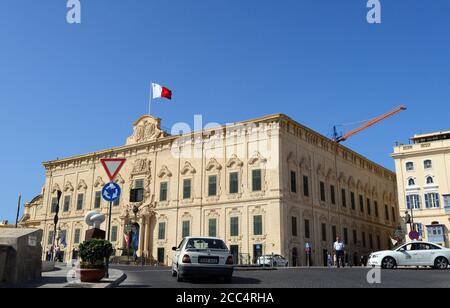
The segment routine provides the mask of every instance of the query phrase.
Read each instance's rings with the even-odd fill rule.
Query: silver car
[[[185,237],[178,247],[173,247],[172,250],[175,251],[172,262],[172,276],[177,278],[180,283],[186,278],[215,277],[223,277],[227,283],[231,282],[234,268],[234,264],[233,257],[223,240],[217,238],[207,237]]]

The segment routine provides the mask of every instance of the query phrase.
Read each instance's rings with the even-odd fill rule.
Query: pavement
[[[118,286],[127,278],[125,273],[119,269],[109,269],[110,276],[108,279],[104,278],[98,283],[81,283],[74,278],[73,273],[74,268],[66,266],[65,264],[57,264],[54,271],[42,273],[42,279],[25,283],[13,285],[0,284],[0,288],[91,288],[95,289],[102,288],[114,288]]]
[[[163,268],[127,266],[121,266],[115,265],[114,268],[122,270],[127,275],[127,279],[118,288],[177,288],[181,289],[198,288],[245,288],[249,289],[258,288],[382,288],[450,288],[450,270],[443,270],[407,268],[392,270],[380,270],[374,271],[370,268],[357,267],[340,269],[319,267],[311,268],[278,268],[274,270],[261,269],[245,270],[239,269],[234,272],[232,283],[228,284],[218,279],[189,280],[184,282],[178,282],[171,275],[170,268]]]

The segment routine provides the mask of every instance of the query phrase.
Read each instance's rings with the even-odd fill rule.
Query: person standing
[[[338,238],[337,236],[336,241],[334,244],[334,249],[336,256],[336,262],[338,269],[342,264],[342,267],[345,267],[344,254],[345,256],[345,246],[343,242],[341,240],[339,236]]]

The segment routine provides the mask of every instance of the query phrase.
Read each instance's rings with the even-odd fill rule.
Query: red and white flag
[[[172,96],[172,91],[165,87],[155,83],[152,83],[152,95],[153,99],[160,98],[165,98],[171,100]]]

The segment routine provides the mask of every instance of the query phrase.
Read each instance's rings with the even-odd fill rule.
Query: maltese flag
[[[165,98],[171,100],[172,96],[172,91],[165,87],[155,83],[152,83],[152,94],[153,99],[160,98]]]

